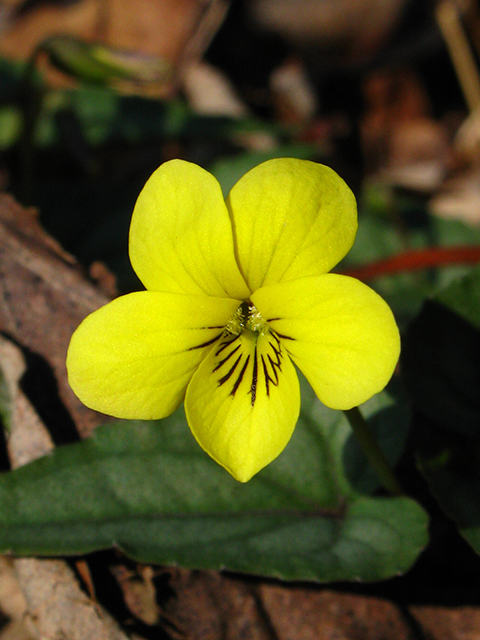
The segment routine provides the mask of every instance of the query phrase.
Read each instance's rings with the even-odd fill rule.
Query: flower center
[[[249,330],[263,335],[268,331],[268,326],[258,310],[251,301],[245,301],[240,305],[226,325],[226,331],[231,334],[237,336],[241,334],[245,330]]]

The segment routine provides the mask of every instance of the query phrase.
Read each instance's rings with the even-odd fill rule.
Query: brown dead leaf
[[[19,585],[12,560],[4,557],[0,557],[0,612],[7,617],[8,622],[1,627],[0,636],[0,640],[32,640],[32,636],[29,635],[24,623],[24,619],[26,611],[26,604],[25,599]],[[1,620],[2,626],[5,620]]]
[[[49,453],[53,449],[54,445],[49,433],[42,423],[35,409],[22,391],[20,386],[21,380],[26,371],[26,364],[19,347],[0,336],[0,363],[4,379],[6,383],[11,404],[11,412],[10,429],[7,435],[7,445],[10,461],[13,468],[21,466]]]
[[[277,640],[277,635],[271,625],[269,612],[265,610],[254,589],[246,581],[227,577],[212,571],[191,571],[177,569],[172,572],[171,585],[177,596],[167,603],[166,612],[180,633],[174,638],[193,640],[271,640]]]
[[[15,560],[15,566],[20,583],[27,602],[29,627],[32,634],[38,639],[67,640],[127,640],[127,636],[122,632],[115,621],[97,604],[91,601],[79,586],[74,574],[66,562],[62,560],[40,560],[33,558],[20,558]]]
[[[34,558],[15,558],[13,563],[18,577],[18,581],[26,602],[25,618],[28,623],[28,629],[33,638],[59,640],[126,640],[126,637],[112,618],[83,592],[69,565],[62,560],[41,560]],[[26,396],[22,392],[20,382],[26,370],[26,364],[20,348],[8,340],[0,337],[0,361],[12,403],[12,415],[7,445],[13,467],[21,466],[51,451],[53,444],[47,429]]]
[[[419,623],[425,632],[425,637],[437,640],[478,640],[480,632],[480,611],[478,607],[470,606],[448,607],[430,606],[429,605],[411,607],[411,612],[414,617]]]
[[[155,571],[151,566],[138,565],[137,571],[133,571],[122,565],[119,564],[111,568],[111,572],[115,577],[123,593],[124,600],[127,607],[133,615],[147,625],[157,625],[159,621],[160,613],[158,605],[156,601],[156,591],[154,583]]]
[[[52,34],[65,33],[89,40],[98,39],[111,46],[140,51],[154,55],[163,55],[174,58],[184,46],[192,28],[201,4],[198,0],[162,0],[158,2],[147,0],[138,0],[133,3],[128,0],[82,0],[81,2],[65,3],[39,3],[13,20],[8,30],[1,35],[0,50],[4,55],[14,59],[27,59],[38,44]]]
[[[81,436],[88,435],[102,420],[101,415],[86,408],[74,395],[67,382],[65,359],[70,336],[86,315],[109,301],[95,286],[87,281],[82,270],[71,256],[62,250],[56,242],[43,231],[33,210],[24,210],[9,196],[0,194],[0,331],[35,356],[29,364],[43,368],[44,375],[50,369],[52,376],[52,386],[57,385],[58,401],[56,406],[64,405],[73,419]]]
[[[271,614],[271,624],[276,631],[278,640],[319,640],[378,640],[382,639],[413,640],[414,636],[409,625],[396,605],[384,599],[331,591],[327,588],[323,589],[310,589],[299,586],[288,587],[284,585],[262,585],[259,591],[266,608]]]
[[[69,337],[79,320],[105,300],[84,280],[74,261],[57,246],[41,229],[32,213],[24,210],[10,198],[0,197],[0,329],[5,337],[0,337],[0,362],[12,405],[7,445],[12,467],[18,467],[50,452],[54,445],[50,433],[29,397],[25,394],[22,383],[28,372],[29,360],[40,357],[52,371],[61,396],[85,431],[99,421],[96,415],[83,410],[68,389],[64,360]],[[61,560],[41,560],[33,558],[16,558],[13,562],[26,603],[26,618],[31,635],[36,638],[56,640],[127,640],[116,622],[83,591],[68,564]]]

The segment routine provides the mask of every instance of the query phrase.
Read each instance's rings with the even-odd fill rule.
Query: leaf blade
[[[246,485],[238,484],[200,450],[189,434],[181,412],[162,422],[128,422],[100,427],[90,440],[58,448],[53,454],[0,477],[0,549],[18,554],[71,555],[116,546],[137,561],[181,565],[193,568],[222,569],[273,576],[286,579],[345,580],[378,580],[408,569],[426,543],[426,515],[417,504],[406,498],[393,499],[362,497],[354,492],[340,475],[342,448],[349,431],[338,424],[338,412],[331,412],[337,419],[330,424],[317,400],[311,407],[306,391],[307,413],[314,412],[309,425],[300,420],[299,436],[286,454]],[[324,431],[319,435],[318,420],[323,415]],[[322,441],[325,455],[316,460]],[[306,473],[298,466],[302,462]]]

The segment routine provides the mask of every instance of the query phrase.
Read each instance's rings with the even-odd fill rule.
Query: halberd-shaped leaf
[[[0,550],[17,554],[79,554],[115,545],[139,561],[203,568],[231,570],[290,579],[339,580],[380,580],[408,570],[426,543],[427,516],[417,504],[408,498],[374,498],[360,495],[352,489],[343,471],[343,452],[351,433],[343,414],[323,407],[308,386],[302,381],[303,408],[294,437],[282,455],[247,485],[238,483],[199,448],[186,428],[182,409],[160,422],[126,422],[101,427],[91,439],[57,449],[53,454],[0,477]],[[380,402],[380,408],[392,401]]]

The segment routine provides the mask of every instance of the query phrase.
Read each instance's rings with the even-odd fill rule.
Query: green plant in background
[[[37,55],[46,54],[53,65],[70,75],[90,84],[111,85],[118,89],[126,90],[149,85],[152,92],[152,85],[165,86],[172,80],[173,69],[166,60],[157,56],[150,56],[131,51],[112,48],[100,43],[89,43],[70,35],[56,34],[48,38],[37,47],[31,58],[31,64],[35,65]]]

